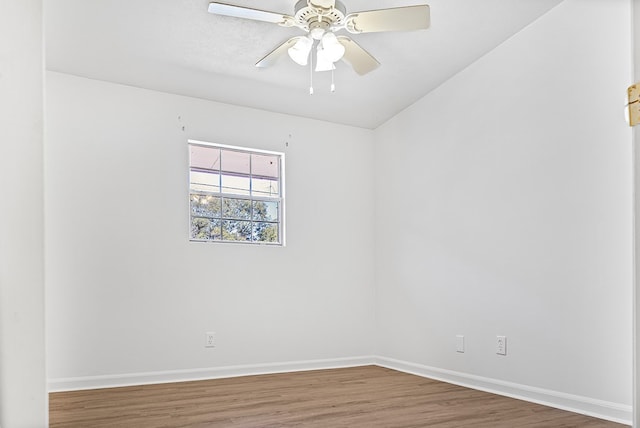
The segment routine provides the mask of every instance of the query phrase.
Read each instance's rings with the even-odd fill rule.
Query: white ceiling
[[[350,36],[382,63],[381,67],[364,76],[359,76],[345,63],[339,63],[335,73],[336,93],[329,93],[330,73],[314,73],[315,95],[309,96],[309,70],[290,61],[286,55],[270,69],[256,69],[254,63],[288,38],[303,33],[297,28],[285,28],[272,24],[213,15],[206,12],[209,0],[49,0],[45,4],[46,66],[50,70],[151,89],[373,129],[383,123],[558,4],[562,0],[425,0],[431,6],[431,28],[413,32],[373,33]],[[423,0],[343,0],[349,12],[422,4]],[[225,0],[229,3],[292,15],[296,0]]]

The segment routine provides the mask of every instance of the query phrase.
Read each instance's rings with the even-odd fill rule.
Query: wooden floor
[[[375,366],[232,378],[193,382],[56,393],[50,394],[50,427],[79,427],[83,428],[124,427],[146,428],[151,427],[318,427],[324,428],[345,427],[428,427],[451,428],[470,427],[479,428],[554,427],[624,427],[622,425],[435,381]]]

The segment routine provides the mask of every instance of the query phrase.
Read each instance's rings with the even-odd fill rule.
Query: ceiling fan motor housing
[[[297,24],[311,32],[315,28],[323,28],[322,34],[317,29],[316,32],[320,36],[331,27],[342,24],[346,15],[346,7],[339,1],[335,0],[335,6],[331,6],[332,2],[317,0],[299,0],[294,7],[295,13],[294,18]],[[323,25],[326,21],[327,25]]]

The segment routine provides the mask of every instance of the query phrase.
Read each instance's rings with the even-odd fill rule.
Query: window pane
[[[278,231],[278,227],[277,223],[270,223],[258,222],[253,224],[254,228],[253,233],[253,237],[254,241],[263,242],[279,242]]]
[[[258,178],[252,177],[252,193],[257,196],[279,196],[279,184],[277,180],[270,179]]]
[[[235,173],[240,174],[244,174],[248,175],[250,171],[250,154],[248,153],[234,151],[228,150],[221,150],[221,168],[223,171]]]
[[[194,191],[204,192],[219,193],[220,191],[219,183],[220,177],[218,173],[211,173],[196,171],[191,171],[190,177],[191,185],[191,190]]]
[[[220,220],[213,220],[205,218],[192,217],[191,222],[191,239],[208,240],[213,240],[220,239],[221,235]]]
[[[238,176],[223,174],[222,177],[222,192],[225,193],[240,195],[250,195],[250,180],[248,176]]]
[[[277,221],[279,211],[278,206],[278,202],[266,201],[253,201],[253,215],[252,219],[255,221]]]
[[[190,167],[201,168],[215,170],[220,170],[220,149],[193,145],[190,148]]]
[[[225,198],[223,205],[223,217],[226,219],[244,219],[251,220],[251,210],[252,206],[250,200],[227,198]]]
[[[218,197],[214,197],[209,195],[191,194],[191,215],[194,216],[200,217],[219,218],[221,209],[221,199]]]
[[[250,221],[242,221],[224,220],[222,224],[222,234],[223,240],[232,241],[251,241],[251,234],[252,230]]]
[[[277,179],[279,176],[279,161],[277,156],[265,155],[252,154],[251,161],[251,171],[252,175],[257,176],[268,178],[272,178]]]
[[[267,243],[282,244],[280,235],[284,228],[281,212],[284,205],[284,183],[281,176],[284,162],[284,154],[231,146],[189,141],[190,217],[190,234],[193,241],[238,241],[250,243]]]

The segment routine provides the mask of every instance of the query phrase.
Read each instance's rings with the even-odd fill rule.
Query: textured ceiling
[[[562,0],[425,0],[431,6],[431,27],[425,31],[362,34],[350,36],[381,62],[382,66],[365,76],[359,76],[345,63],[338,63],[335,73],[336,93],[329,93],[330,73],[314,73],[315,95],[309,96],[309,70],[284,57],[269,69],[255,69],[254,63],[288,38],[302,34],[300,29],[280,27],[274,24],[213,15],[207,12],[209,0],[48,0],[45,4],[46,69],[102,80],[356,126],[374,129],[558,4]],[[349,12],[422,4],[423,0],[343,0]],[[296,0],[225,0],[229,3],[292,15]]]

